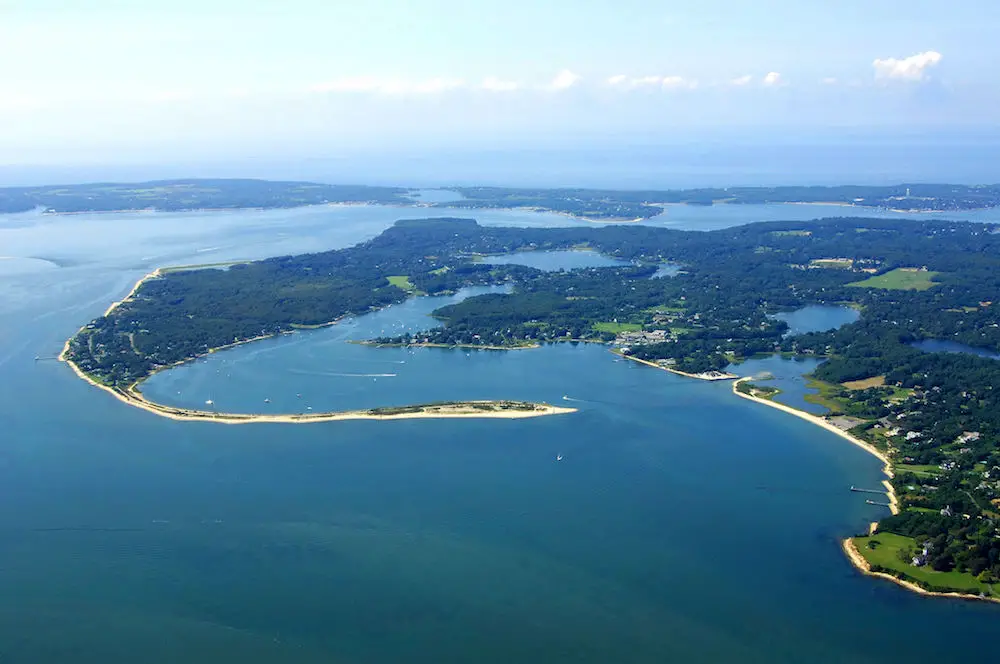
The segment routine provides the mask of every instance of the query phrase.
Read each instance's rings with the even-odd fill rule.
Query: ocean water
[[[317,409],[420,402],[440,398],[519,398],[575,405],[577,414],[526,420],[423,420],[239,426],[171,421],[127,406],[78,379],[54,357],[66,339],[153,267],[319,250],[366,240],[400,217],[427,216],[421,211],[374,208],[314,208],[263,213],[0,217],[0,253],[21,260],[21,267],[0,277],[0,660],[43,664],[129,662],[653,662],[949,662],[968,657],[956,643],[990,643],[1000,607],[924,598],[858,574],[840,552],[839,541],[885,513],[846,489],[881,480],[878,460],[805,422],[735,397],[728,384],[694,381],[619,359],[599,345],[562,345],[508,353],[368,348],[346,343],[373,330],[424,325],[431,300],[417,300],[333,327],[240,347],[158,376],[147,385],[148,394],[195,404],[214,397],[222,407],[292,409],[304,397]],[[563,217],[500,212],[476,215],[488,223],[567,224]]]

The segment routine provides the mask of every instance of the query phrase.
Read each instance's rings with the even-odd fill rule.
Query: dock
[[[865,493],[880,494],[885,495],[888,491],[885,489],[880,489],[876,490],[860,488],[853,485],[850,487],[850,491],[855,492]]]

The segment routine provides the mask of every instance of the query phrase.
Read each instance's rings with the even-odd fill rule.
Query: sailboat
[[[559,454],[558,454],[556,458],[557,461],[559,461],[563,460],[563,455]]]

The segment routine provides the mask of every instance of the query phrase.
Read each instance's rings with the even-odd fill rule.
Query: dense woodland
[[[449,293],[463,286],[508,283],[512,292],[474,297],[435,311],[442,325],[414,335],[374,340],[386,344],[428,343],[504,346],[575,339],[609,341],[627,334],[657,334],[659,342],[631,344],[625,352],[644,359],[667,361],[686,371],[718,369],[755,354],[778,352],[825,357],[815,375],[831,387],[844,413],[858,418],[854,432],[889,452],[898,468],[894,483],[907,511],[882,523],[883,530],[922,538],[930,544],[929,565],[1000,579],[1000,551],[995,524],[1000,497],[1000,361],[970,355],[921,352],[910,345],[922,339],[944,339],[1000,351],[1000,234],[994,226],[956,222],[843,219],[755,224],[709,232],[682,231],[642,226],[537,229],[482,227],[468,219],[402,221],[370,241],[348,249],[272,259],[231,267],[170,272],[143,285],[131,300],[87,326],[70,341],[70,356],[85,372],[110,385],[124,389],[157,369],[230,343],[333,321],[343,316],[366,312],[417,294]],[[585,247],[630,262],[629,266],[545,272],[528,267],[480,263],[482,254]],[[863,310],[859,321],[831,332],[787,336],[787,325],[772,314],[812,303],[849,303]],[[924,290],[872,287],[865,280],[897,273],[925,278]],[[664,261],[681,265],[684,271],[672,277],[652,276]],[[858,379],[873,381],[862,389],[840,385]],[[387,279],[406,276],[407,291]]]

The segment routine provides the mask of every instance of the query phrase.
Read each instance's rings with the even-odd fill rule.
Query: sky
[[[373,150],[611,142],[619,140],[671,142],[713,137],[793,136],[808,132],[872,130],[897,134],[961,133],[997,128],[1000,97],[1000,4],[992,0],[837,0],[684,0],[205,0],[0,0],[0,165],[171,159],[209,155],[318,155],[333,149]]]

